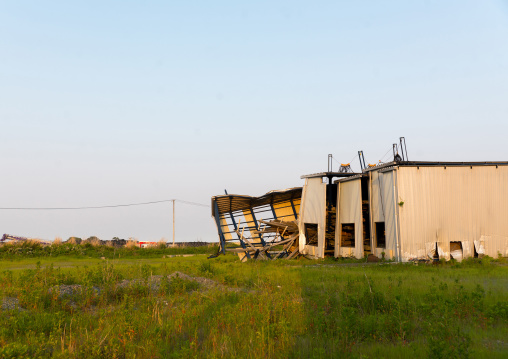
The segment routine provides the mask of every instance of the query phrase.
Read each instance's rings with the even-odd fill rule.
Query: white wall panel
[[[357,258],[363,258],[363,232],[362,209],[361,186],[361,179],[339,182],[338,197],[338,223],[336,227],[337,236],[336,237],[336,244],[338,247],[338,256],[349,256],[353,255]],[[341,246],[341,224],[354,223],[355,227],[355,247],[353,248]]]
[[[300,234],[300,252],[309,254],[320,258],[324,257],[325,221],[326,223],[326,184],[322,183],[322,178],[308,178],[305,183],[302,196],[302,200],[300,208],[299,222]],[[304,223],[312,223],[318,225],[318,246],[309,246],[304,243],[306,243],[304,227]]]
[[[374,247],[373,252],[376,256],[381,257],[383,251],[386,258],[391,259],[398,258],[397,243],[397,207],[396,172],[396,168],[384,172],[374,171],[371,172],[371,206],[370,208],[373,221],[371,229],[374,240],[373,239]],[[386,244],[385,248],[378,248],[376,240],[376,233],[375,222],[385,222],[385,238]]]
[[[381,187],[384,205],[385,215],[386,241],[386,247],[385,252],[387,257],[391,259],[399,259],[398,236],[398,209],[397,181],[397,170],[390,171],[381,173]]]
[[[371,211],[373,218],[373,222],[385,222],[384,212],[385,214],[386,199],[384,199],[380,190],[383,174],[377,171],[371,171]]]

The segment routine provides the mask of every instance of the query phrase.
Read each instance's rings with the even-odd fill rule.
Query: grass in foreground
[[[419,266],[398,264],[341,266],[332,261],[284,261],[239,263],[236,256],[224,256],[211,260],[197,257],[144,260],[118,259],[87,265],[78,261],[61,269],[56,259],[53,265],[39,265],[29,270],[4,270],[0,275],[0,297],[16,300],[21,309],[2,310],[0,317],[0,357],[153,358],[201,357],[220,358],[308,358],[345,357],[428,358],[507,357],[508,348],[508,268],[503,261],[475,260],[438,266]],[[60,295],[56,288],[79,288]],[[171,276],[176,270],[192,277]]]

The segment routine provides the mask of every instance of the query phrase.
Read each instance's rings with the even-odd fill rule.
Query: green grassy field
[[[0,358],[36,357],[115,358],[328,358],[356,357],[361,358],[506,358],[508,353],[508,267],[505,260],[481,259],[435,266],[404,264],[345,264],[335,260],[313,261],[307,260],[239,263],[237,256],[230,255],[208,260],[203,254],[190,257],[113,258],[105,260],[67,256],[17,259],[12,261],[0,260],[0,295],[4,307],[0,314]]]
[[[136,246],[129,247],[125,246],[120,248],[104,245],[92,245],[91,243],[79,244],[65,243],[54,245],[44,246],[37,242],[29,241],[20,243],[0,245],[0,261],[21,261],[30,258],[58,258],[62,257],[83,258],[104,258],[109,259],[134,258],[159,258],[165,255],[194,254],[209,254],[217,252],[219,246],[215,245],[194,247],[167,247],[163,244],[147,248],[140,248]]]

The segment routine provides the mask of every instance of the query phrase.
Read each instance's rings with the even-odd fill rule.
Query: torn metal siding
[[[385,257],[389,259],[394,259],[399,257],[397,243],[398,224],[396,198],[397,200],[396,177],[396,170],[394,167],[392,170],[376,171],[371,171],[371,181],[370,196],[371,200],[370,205],[370,212],[374,222],[385,222],[385,242],[386,244],[384,248],[379,247],[376,238],[376,228],[374,224],[371,229],[374,247],[373,254],[381,258],[383,252],[385,253]]]
[[[383,184],[383,194],[386,199],[386,210],[388,214],[386,220],[385,218],[386,230],[387,254],[388,258],[396,259],[400,260],[400,249],[401,244],[399,239],[400,227],[399,229],[398,206],[397,171],[395,168],[394,170],[383,173]]]
[[[507,256],[508,222],[508,166],[458,166],[408,167],[400,166],[398,170],[398,201],[404,203],[399,209],[401,250],[403,260],[425,257],[429,248],[436,244],[441,258],[450,259],[450,242],[461,242],[464,258],[474,255],[474,241],[483,241],[486,255],[497,257],[498,251]]]
[[[370,203],[371,223],[372,249],[373,254],[381,258],[383,251],[388,258],[386,247],[382,248],[378,246],[376,228],[375,223],[380,222],[385,222],[385,216],[387,201],[392,199],[385,196],[384,197],[381,189],[386,179],[383,183],[383,173],[376,171],[370,171]]]
[[[324,258],[324,244],[325,236],[326,214],[326,184],[324,184],[322,178],[306,178],[301,204],[302,208],[299,219],[300,237],[300,252],[306,254],[320,258]],[[316,224],[318,225],[318,245],[316,246],[306,244],[307,242],[305,236],[305,223]]]
[[[503,256],[508,257],[508,234],[503,235],[484,235],[480,237],[480,243],[484,243],[485,250],[485,254],[486,254],[492,257],[497,258],[500,253]]]
[[[362,210],[361,183],[361,178],[357,179],[343,182],[339,182],[338,201],[338,223],[336,230],[338,233],[338,237],[336,241],[336,246],[338,246],[338,255],[344,257],[353,256],[357,258],[363,258],[363,242],[362,237],[363,233]],[[342,224],[346,224],[352,222],[355,226],[355,247],[342,247]]]
[[[371,213],[374,222],[385,222],[385,215],[386,199],[384,199],[380,190],[383,182],[382,181],[383,174],[377,171],[372,171],[371,176]]]
[[[397,195],[396,168],[386,169],[382,172],[372,171],[369,177],[369,210],[370,234],[372,253],[380,258],[383,251],[387,259],[396,259],[400,257],[400,251],[398,245],[398,220]],[[336,233],[336,238],[337,248],[335,252],[335,256],[354,256],[361,259],[365,254],[363,240],[363,228],[362,205],[362,200],[361,178],[339,181],[338,198],[338,211]],[[342,233],[341,224],[346,223],[355,223],[355,248],[341,246],[341,237]],[[376,222],[384,222],[385,226],[385,242],[386,244],[384,248],[379,247],[376,242]]]

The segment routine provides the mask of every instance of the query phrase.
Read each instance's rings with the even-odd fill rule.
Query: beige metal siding
[[[385,252],[387,257],[393,259],[399,259],[398,235],[399,231],[398,224],[397,188],[397,170],[382,173],[382,184],[383,198],[385,206],[385,217],[386,239],[386,247]]]
[[[397,243],[397,209],[395,200],[397,196],[395,192],[396,190],[395,182],[396,170],[383,172],[375,171],[371,171],[371,215],[373,219],[372,233],[374,246],[373,252],[376,256],[381,257],[383,251],[385,253],[385,257],[391,259],[398,258]],[[385,248],[381,248],[377,247],[375,222],[385,222],[385,227],[386,237],[385,235],[386,244]]]
[[[425,257],[430,248],[437,242],[439,255],[450,260],[450,241],[461,242],[465,258],[474,254],[474,241],[484,241],[485,254],[496,258],[498,251],[507,256],[508,226],[508,166],[501,166],[445,167],[440,167],[399,167],[398,172],[398,202],[403,201],[403,205],[399,206],[401,251],[404,261],[412,258]]]
[[[343,257],[352,256],[359,258],[363,258],[363,232],[362,209],[361,186],[361,179],[343,182],[339,182],[338,199],[338,220],[336,228],[336,245],[338,248],[338,255]],[[341,246],[341,224],[354,223],[355,227],[355,248]]]
[[[383,204],[387,201],[383,201],[382,193],[380,191],[380,187],[382,183],[382,178],[383,174],[377,171],[371,171],[371,211],[374,222],[384,222],[385,204]]]
[[[322,183],[322,178],[307,178],[304,186],[300,211],[299,225],[300,231],[300,252],[312,255],[320,258],[324,257],[324,249],[326,210],[326,184]],[[318,247],[314,246],[306,245],[305,233],[304,228],[304,223],[312,223],[318,225]]]

